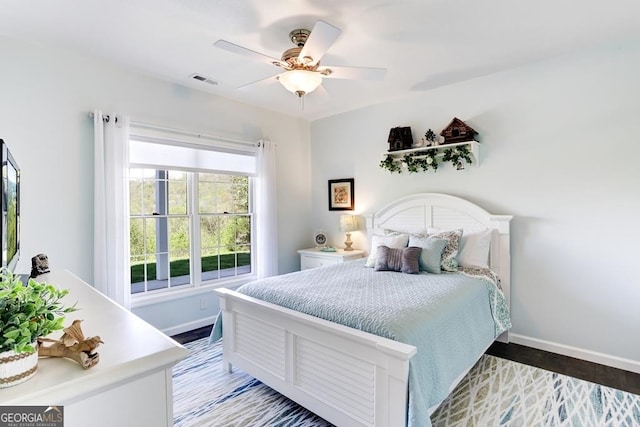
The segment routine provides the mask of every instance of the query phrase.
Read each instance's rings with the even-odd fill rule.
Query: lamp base
[[[355,250],[351,247],[353,243],[351,240],[351,233],[346,233],[346,238],[344,251],[352,251]]]

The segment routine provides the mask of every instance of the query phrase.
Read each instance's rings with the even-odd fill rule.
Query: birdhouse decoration
[[[411,127],[397,127],[395,128],[391,128],[388,139],[389,148],[388,151],[396,151],[401,150],[408,149],[412,148],[413,142]]]
[[[441,131],[440,135],[444,138],[444,144],[456,143],[460,142],[471,141],[476,140],[475,136],[478,134],[474,129],[467,125],[461,120],[456,118],[455,118]]]

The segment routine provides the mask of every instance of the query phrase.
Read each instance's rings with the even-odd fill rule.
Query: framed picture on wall
[[[349,179],[343,179],[329,180],[328,183],[329,211],[354,210],[354,178]]]

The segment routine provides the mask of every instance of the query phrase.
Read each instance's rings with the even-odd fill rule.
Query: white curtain
[[[277,229],[277,199],[276,176],[276,145],[269,141],[260,141],[257,154],[258,174],[256,180],[256,228],[257,274],[258,278],[273,276],[278,274]]]
[[[94,155],[95,167],[94,190],[94,286],[105,295],[126,308],[130,309],[129,240],[128,159],[129,118],[115,114],[103,115],[101,111],[94,110]]]

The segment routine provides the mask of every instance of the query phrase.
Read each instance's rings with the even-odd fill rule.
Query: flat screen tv
[[[20,170],[15,160],[11,154],[4,140],[0,139],[1,153],[2,176],[1,185],[1,205],[2,219],[0,223],[0,230],[2,238],[2,254],[1,267],[6,268],[13,272],[20,256]]]

